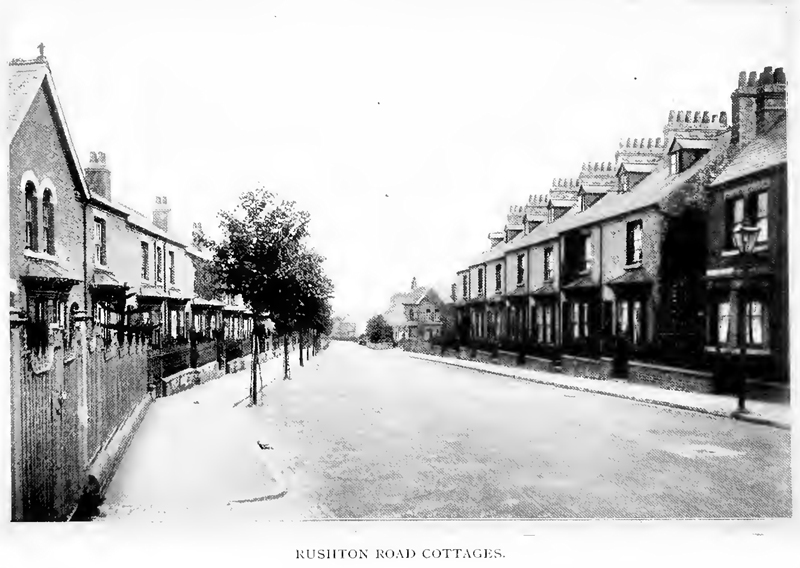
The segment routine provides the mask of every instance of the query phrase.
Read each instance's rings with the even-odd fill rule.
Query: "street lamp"
[[[740,296],[740,313],[738,331],[740,354],[740,370],[738,385],[738,406],[737,413],[743,414],[748,412],[745,407],[746,391],[746,375],[745,371],[746,359],[746,309],[749,280],[749,267],[748,263],[754,250],[760,231],[759,227],[741,225],[733,231],[733,240],[737,249],[742,256],[742,292]]]

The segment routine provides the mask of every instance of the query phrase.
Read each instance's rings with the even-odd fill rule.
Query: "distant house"
[[[413,278],[410,291],[397,293],[392,296],[390,302],[390,308],[383,314],[388,323],[392,326],[394,339],[398,341],[403,339],[422,338],[427,340],[440,334],[442,323],[441,314],[442,304],[431,288],[417,285],[416,278]]]
[[[331,337],[335,339],[347,339],[356,337],[356,323],[346,322],[342,316],[335,316],[332,320],[332,326]]]

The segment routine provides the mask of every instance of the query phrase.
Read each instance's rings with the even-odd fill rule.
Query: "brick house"
[[[152,220],[114,199],[112,195],[111,176],[104,152],[92,152],[86,171],[87,182],[92,192],[88,214],[89,224],[89,252],[87,260],[92,276],[89,287],[94,319],[99,325],[122,323],[126,325],[149,324],[157,326],[152,340],[156,342],[187,339],[190,322],[189,302],[193,295],[194,267],[186,251],[187,245],[169,232],[169,212],[166,195],[157,197]]]
[[[85,282],[87,276],[84,269],[87,236],[86,209],[89,193],[45,57],[41,56],[33,61],[14,60],[11,64],[9,86],[9,227],[10,276],[12,283],[12,308],[27,314],[31,326],[29,340],[39,334],[48,334],[50,328],[70,328],[72,321],[70,315],[86,309]]]
[[[738,88],[733,92],[733,129],[730,162],[708,186],[708,252],[705,279],[708,293],[707,324],[705,338],[706,352],[724,362],[734,354],[739,354],[744,339],[748,377],[769,383],[787,384],[788,378],[789,337],[788,272],[786,101],[786,79],[783,69],[767,67],[762,73],[740,73]],[[744,224],[760,229],[753,254],[744,259],[734,244],[734,231]]]

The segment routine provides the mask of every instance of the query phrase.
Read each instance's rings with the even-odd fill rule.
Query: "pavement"
[[[751,400],[746,401],[747,413],[738,413],[738,399],[732,396],[689,392],[665,389],[653,385],[639,384],[617,379],[600,380],[557,373],[552,373],[456,358],[417,353],[408,353],[414,358],[493,374],[562,388],[617,397],[625,399],[732,418],[758,424],[789,430],[792,422],[792,411],[789,404],[785,404]]]
[[[267,444],[263,406],[249,406],[250,371],[246,370],[219,378],[174,395],[156,400],[141,425],[107,491],[105,504],[101,508],[101,519],[116,519],[124,517],[154,521],[196,516],[198,512],[208,516],[223,513],[240,503],[281,498],[285,494],[286,485],[272,451],[262,449],[259,442]],[[261,364],[262,380],[267,385],[282,378],[282,358],[268,360]],[[291,362],[296,367],[296,352],[291,352]]]
[[[248,374],[233,374],[155,402],[108,490],[103,520],[198,523],[236,518],[259,522],[315,521],[338,519],[553,519],[768,518],[791,516],[790,432],[720,416],[619,397],[490,375],[483,369],[470,369],[413,358],[399,350],[376,351],[350,343],[335,343],[300,369],[292,353],[292,381],[280,380],[279,360],[265,363],[263,405],[247,407]],[[258,441],[273,449],[261,450]]]

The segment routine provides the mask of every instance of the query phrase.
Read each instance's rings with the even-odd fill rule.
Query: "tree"
[[[297,302],[300,295],[300,287],[294,272],[304,248],[302,242],[307,235],[310,217],[307,212],[297,210],[294,201],[277,200],[276,195],[262,188],[242,193],[236,207],[231,211],[219,212],[222,241],[218,244],[204,237],[202,241],[214,251],[213,269],[215,273],[215,280],[231,294],[241,294],[243,300],[258,316],[270,318],[277,334],[284,336],[285,358],[285,378],[289,378],[288,347],[288,336],[294,329],[297,318]],[[252,403],[257,404],[257,387],[258,343],[255,333],[251,338],[253,349],[251,396]],[[263,326],[254,326],[254,332],[262,333]]]
[[[382,315],[375,315],[366,322],[365,334],[368,340],[373,343],[379,343],[385,341],[391,341],[393,333],[392,327],[388,324]]]
[[[327,324],[325,318],[330,319],[330,310],[329,301],[332,296],[333,290],[332,281],[323,273],[322,264],[325,259],[315,251],[303,249],[298,256],[293,275],[298,290],[296,327],[299,334],[299,349],[300,365],[303,366],[303,356],[304,340],[307,333],[316,327],[325,328]]]

